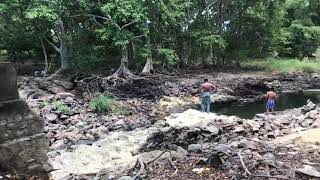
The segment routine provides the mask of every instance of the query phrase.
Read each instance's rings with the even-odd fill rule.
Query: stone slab
[[[16,72],[13,66],[9,63],[0,63],[0,101],[4,101],[18,99],[19,97],[18,91],[17,88],[17,77]]]

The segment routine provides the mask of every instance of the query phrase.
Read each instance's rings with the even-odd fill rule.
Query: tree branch
[[[97,15],[91,14],[87,15],[90,16],[102,19],[106,20],[111,21],[111,22],[114,26],[120,30],[122,30],[122,28],[112,19],[110,15],[107,14],[108,17]]]
[[[139,35],[131,38],[130,41],[134,39],[135,39],[145,36],[145,34],[141,34],[143,35]]]
[[[55,50],[60,53],[61,51],[61,49],[59,48],[50,41],[44,36],[43,35],[44,38]]]
[[[131,22],[126,24],[121,27],[121,29],[123,29],[127,27],[132,25],[133,24],[137,22],[138,21],[131,21]]]

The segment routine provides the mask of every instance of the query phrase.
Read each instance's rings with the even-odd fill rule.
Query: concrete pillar
[[[0,63],[0,101],[4,101],[18,99],[19,97],[17,87],[17,77],[16,72],[14,68],[11,64],[7,63]]]
[[[48,142],[45,134],[44,133],[44,120],[36,115],[33,111],[31,111],[26,102],[20,99],[19,98],[17,87],[17,80],[15,69],[9,63],[0,63],[0,175],[5,175],[5,173],[12,173],[23,174],[33,176],[40,176],[47,180],[48,177],[46,172],[50,167],[47,156],[48,148]]]

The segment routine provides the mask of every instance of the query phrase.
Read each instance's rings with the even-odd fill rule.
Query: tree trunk
[[[127,45],[123,47],[122,46],[121,53],[121,63],[119,68],[115,73],[108,77],[108,79],[110,79],[122,77],[124,78],[130,76],[128,77],[133,76],[134,76],[130,71],[128,68],[128,45]]]
[[[146,63],[142,71],[142,73],[152,73],[154,69],[153,68],[153,61],[151,49],[150,37],[147,34],[146,37],[146,45],[149,52],[149,54],[148,54]]]
[[[65,40],[66,40],[65,30],[64,26],[63,21],[60,21],[58,27],[58,31],[60,42],[60,54],[61,66],[60,71],[63,73],[65,73],[71,70],[71,65],[67,56],[67,49]]]
[[[212,45],[210,45],[209,50],[209,54],[207,58],[207,62],[209,65],[213,65],[215,62],[213,58],[214,57],[213,54],[213,50]]]
[[[190,20],[191,22],[190,6],[188,6],[187,11],[187,20],[188,28],[186,33],[186,37],[185,37],[183,42],[182,45],[182,67],[184,67],[188,66],[189,62],[189,60],[191,53],[191,45],[190,38],[191,40],[190,31],[190,27],[191,25]],[[191,4],[190,0],[188,0],[188,3]]]
[[[146,73],[148,74],[152,72],[153,72],[154,68],[153,70],[153,60],[151,46],[151,42],[150,37],[148,33],[147,35],[146,33],[145,37],[146,39],[146,45],[148,52],[147,60],[145,65],[142,71],[142,73]],[[145,26],[148,32],[149,33],[149,25],[147,20],[145,23]]]
[[[241,26],[242,22],[241,24],[242,15],[242,11],[240,3],[240,1],[239,0],[237,1],[238,5],[238,17],[237,32],[237,37],[238,53],[238,57],[236,59],[236,67],[239,68],[240,66],[240,57],[241,53],[240,55],[241,38],[241,32],[242,26],[241,28],[242,24]]]
[[[184,42],[182,44],[182,59],[181,57],[182,61],[181,63],[182,67],[188,66],[187,65],[189,64],[189,60],[191,52],[191,50],[189,36],[184,40]]]
[[[40,40],[43,52],[45,64],[45,69],[43,71],[44,76],[46,76],[48,72],[49,68],[48,61],[47,53],[44,45],[43,40],[41,37]]]

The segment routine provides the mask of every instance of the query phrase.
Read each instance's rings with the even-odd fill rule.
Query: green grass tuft
[[[295,59],[275,59],[269,58],[271,59],[263,60],[257,60],[247,61],[241,64],[245,67],[250,68],[252,68],[263,69],[270,72],[290,73],[291,72],[305,72],[307,73],[320,72],[320,60],[302,60],[302,61]]]
[[[119,107],[119,105],[113,97],[105,95],[99,95],[99,96],[91,100],[90,105],[92,109],[96,112],[102,113],[107,112],[114,112],[118,111]]]
[[[65,113],[69,113],[70,112],[70,108],[62,101],[55,101],[53,104],[55,108],[58,112]]]

